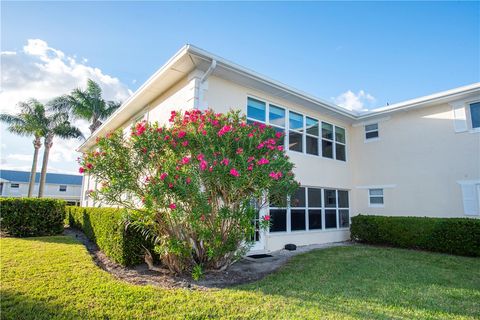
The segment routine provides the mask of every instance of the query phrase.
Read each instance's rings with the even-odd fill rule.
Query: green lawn
[[[59,236],[25,239],[1,238],[1,319],[29,319],[100,318],[104,319],[147,318],[175,318],[188,319],[211,318],[347,319],[356,318],[403,319],[440,319],[444,318],[467,319],[480,318],[480,259],[394,249],[358,246],[340,247],[313,252],[295,257],[280,271],[259,282],[231,289],[200,291],[181,289],[167,290],[150,286],[137,286],[115,280],[112,276],[95,266],[83,245],[68,237]]]

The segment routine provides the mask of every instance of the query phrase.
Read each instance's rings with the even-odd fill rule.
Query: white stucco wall
[[[351,143],[353,158],[353,177],[354,192],[352,193],[355,213],[401,216],[464,217],[461,187],[458,180],[480,180],[480,133],[462,132],[457,134],[454,129],[454,118],[451,106],[447,103],[393,114],[387,120],[379,122],[379,139],[365,144],[364,125],[352,127]],[[368,207],[368,189],[357,186],[374,186],[376,185],[386,185],[390,187],[384,189],[384,208]]]
[[[46,198],[52,198],[63,199],[67,201],[79,201],[81,193],[81,186],[77,185],[63,184],[67,186],[67,190],[64,192],[59,191],[60,184],[55,184],[45,183],[44,196]],[[29,184],[22,182],[13,182],[19,184],[19,188],[12,188],[11,186],[12,182],[7,182],[3,182],[3,188],[1,196],[6,197],[26,197],[28,194],[28,188]],[[38,195],[39,184],[37,182],[34,187],[33,194],[34,197]]]

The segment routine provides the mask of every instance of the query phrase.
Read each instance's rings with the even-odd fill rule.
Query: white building
[[[82,181],[82,176],[78,175],[47,173],[44,196],[46,198],[54,198],[66,200],[68,205],[78,205],[80,201]],[[30,172],[22,171],[6,170],[0,169],[0,197],[25,197],[28,195],[28,191],[30,176]],[[35,186],[32,196],[35,197],[38,195],[39,182],[40,178],[40,173],[36,173]]]
[[[188,44],[178,52],[144,84],[79,148],[85,152],[94,146],[96,137],[118,128],[128,129],[132,123],[141,120],[167,122],[172,110],[204,109],[211,108],[218,112],[225,112],[232,108],[240,109],[251,120],[270,124],[286,132],[287,153],[296,165],[295,174],[303,186],[299,191],[300,206],[293,208],[270,208],[261,214],[269,212],[273,221],[272,229],[262,234],[254,249],[260,251],[278,250],[288,243],[300,245],[341,241],[349,238],[349,217],[359,214],[402,216],[457,217],[479,217],[480,207],[480,83],[474,84],[360,113],[350,111],[273,80]],[[83,191],[96,188],[86,176]],[[91,199],[85,198],[81,201],[84,206],[93,206]]]

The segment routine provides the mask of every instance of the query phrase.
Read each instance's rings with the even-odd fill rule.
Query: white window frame
[[[364,125],[364,139],[365,143],[376,141],[380,140],[379,129],[379,124],[377,123],[370,123]],[[377,132],[377,137],[367,138],[367,134],[373,132]],[[372,125],[376,125],[377,127],[376,129],[372,129],[368,130],[367,127]]]
[[[306,156],[321,157],[325,159],[336,160],[346,164],[348,159],[347,138],[347,131],[345,127],[339,126],[320,120],[317,118],[298,111],[292,110],[278,103],[272,103],[266,100],[253,95],[247,95],[246,100],[246,107],[245,112],[248,121],[260,123],[271,126],[276,128],[283,129],[284,135],[284,142],[285,150],[306,155]],[[333,144],[333,158],[323,157],[322,140],[326,140],[331,141],[328,139],[324,139],[322,135],[322,123],[327,123],[333,126],[333,140],[331,140]],[[265,104],[265,122],[248,116],[248,99],[253,99]],[[281,127],[277,125],[270,123],[270,105],[283,109],[285,112],[285,127]],[[302,151],[290,150],[289,145],[289,135],[290,131],[297,133],[302,135]],[[303,129],[301,130],[290,129],[290,112],[293,112],[302,116],[303,120]],[[318,132],[318,136],[307,134],[306,129],[306,117],[318,121],[319,130]],[[306,140],[307,135],[314,138],[317,138],[317,145],[318,155],[307,153]],[[343,145],[345,148],[345,160],[338,160],[336,157],[336,143]],[[336,133],[335,135],[336,128],[344,129],[345,135],[345,142],[336,141]]]
[[[473,128],[473,121],[471,113],[471,105],[476,103],[480,103],[480,100],[477,101],[472,101],[466,102],[465,108],[467,109],[468,121],[468,124],[467,124],[470,130],[470,132],[476,133],[480,132],[480,127]]]
[[[305,207],[291,207],[289,197],[287,200],[286,207],[272,207],[268,206],[268,214],[270,214],[270,210],[286,210],[286,231],[273,231],[267,230],[269,235],[295,234],[300,233],[325,232],[349,230],[351,218],[350,199],[350,191],[351,190],[325,187],[309,186],[300,186],[304,188],[305,196]],[[291,230],[291,210],[305,210],[305,230]],[[310,229],[309,224],[309,210],[321,210],[322,229]],[[308,190],[309,188],[321,190],[321,207],[310,207],[308,200]],[[336,228],[326,228],[325,223],[325,210],[335,210],[336,214]],[[336,199],[335,207],[325,207],[325,190],[334,190]],[[349,223],[348,227],[340,227],[340,210],[348,210],[349,216]],[[346,191],[347,193],[349,207],[339,207],[339,201],[338,192],[341,191]]]
[[[59,185],[59,192],[67,192],[67,190],[68,186],[66,185]],[[62,188],[62,187],[65,187],[63,191]]]
[[[18,183],[11,183],[10,186],[11,189],[18,189],[20,188],[20,184]]]
[[[369,207],[373,207],[373,208],[377,207],[382,208],[385,206],[385,193],[383,188],[369,188],[368,191],[368,199]],[[373,190],[380,190],[382,191],[382,195],[371,195],[371,191]],[[372,203],[371,200],[373,198],[380,198],[382,199],[382,203]]]

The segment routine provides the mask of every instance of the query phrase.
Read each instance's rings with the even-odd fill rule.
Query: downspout
[[[199,108],[205,109],[206,105],[202,105],[204,101],[204,91],[209,87],[205,88],[205,83],[210,75],[212,74],[217,65],[217,61],[214,59],[212,59],[211,64],[207,70],[200,79],[198,90],[198,102],[196,110],[197,109],[201,109]]]

